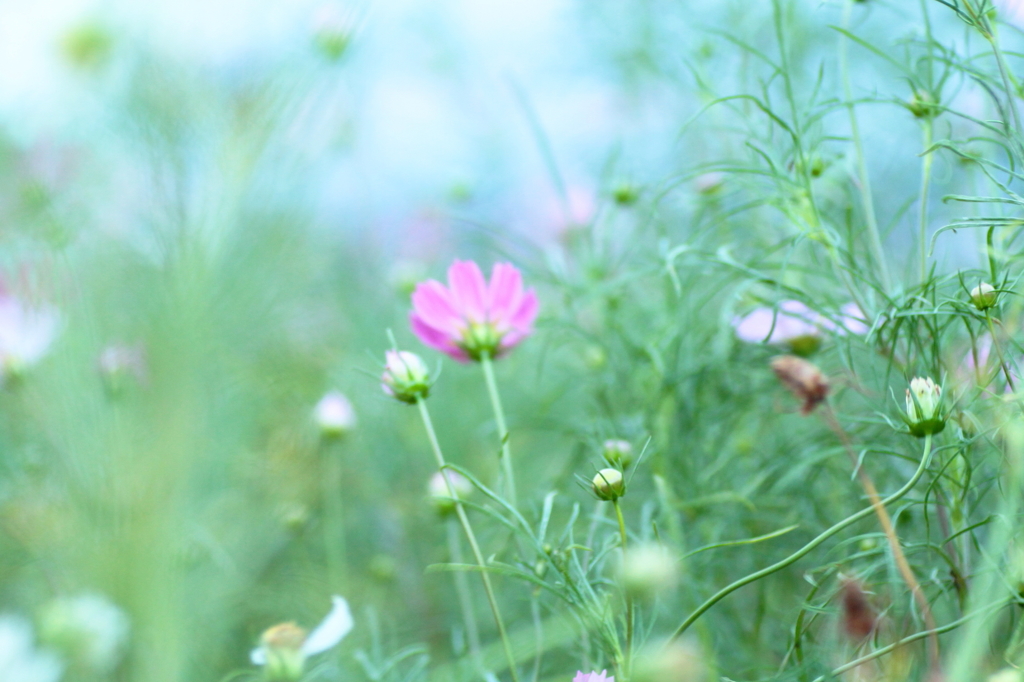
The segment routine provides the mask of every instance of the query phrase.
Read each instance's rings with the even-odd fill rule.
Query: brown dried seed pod
[[[817,366],[799,357],[786,355],[773,358],[771,362],[772,369],[781,382],[796,396],[803,401],[801,412],[805,415],[810,413],[815,407],[826,399],[830,387],[827,379]]]
[[[842,626],[845,633],[853,640],[860,641],[871,635],[877,625],[877,616],[864,591],[860,582],[853,579],[843,579],[841,590],[842,596]]]

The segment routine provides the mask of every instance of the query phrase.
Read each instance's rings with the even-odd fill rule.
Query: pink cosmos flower
[[[524,290],[520,271],[507,262],[494,265],[489,284],[475,262],[456,260],[448,270],[448,287],[433,279],[420,283],[412,294],[413,311],[409,314],[412,330],[423,343],[447,354],[460,362],[479,361],[485,354],[493,358],[501,357],[532,333],[539,304],[533,289]]]
[[[845,304],[840,310],[837,323],[795,300],[787,300],[780,303],[777,311],[766,307],[758,308],[745,316],[735,318],[733,323],[737,336],[744,342],[776,344],[789,343],[802,338],[815,338],[821,335],[822,331],[827,331],[842,335],[849,333],[860,335],[869,331],[862,312],[855,303]]]
[[[603,669],[601,673],[594,672],[588,673],[583,673],[582,671],[578,671],[572,682],[614,682],[614,677],[607,677],[607,671]]]

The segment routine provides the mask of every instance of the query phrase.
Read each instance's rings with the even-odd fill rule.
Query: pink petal
[[[460,336],[465,324],[451,293],[445,286],[435,280],[429,280],[418,284],[412,295],[412,301],[414,312],[425,322],[436,329],[444,331],[453,336]]]
[[[488,291],[486,282],[477,264],[472,261],[457,261],[448,269],[448,277],[453,299],[458,311],[471,322],[482,323],[486,320]]]
[[[468,362],[470,358],[463,350],[456,345],[457,338],[452,337],[443,331],[432,326],[422,319],[416,312],[411,312],[410,317],[410,325],[414,333],[425,345],[440,351],[461,362]]]
[[[530,289],[524,295],[518,309],[513,312],[509,320],[511,328],[527,334],[532,332],[533,324],[538,313],[539,304],[534,290]]]
[[[523,294],[522,277],[518,269],[508,263],[498,263],[493,267],[488,294],[488,320],[500,328],[509,328],[508,320],[514,311],[518,309]]]

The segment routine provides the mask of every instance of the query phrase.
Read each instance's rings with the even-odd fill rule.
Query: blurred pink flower
[[[605,669],[600,673],[595,672],[587,673],[583,673],[582,671],[578,671],[572,682],[614,682],[614,677],[608,677]]]
[[[863,315],[857,304],[849,303],[841,307],[838,323],[809,308],[801,302],[793,300],[787,300],[780,303],[777,311],[767,307],[757,308],[747,315],[734,318],[733,323],[738,338],[746,342],[775,344],[786,343],[802,338],[819,336],[824,330],[841,335],[849,333],[860,335],[869,331]]]
[[[7,292],[0,292],[0,363],[5,371],[17,372],[36,363],[45,356],[56,337],[60,326],[60,315],[54,308],[44,305],[30,307],[17,297]]]
[[[800,337],[809,336],[817,336],[820,332],[820,328],[815,322],[819,316],[802,303],[794,300],[785,300],[778,307],[778,311],[766,307],[758,308],[745,316],[734,318],[733,325],[740,340],[752,343],[766,342],[771,344],[784,343]]]
[[[456,260],[448,271],[448,288],[434,279],[418,284],[412,295],[413,310],[410,315],[411,329],[424,344],[441,351],[461,362],[481,359],[485,353],[494,358],[502,356],[532,333],[539,305],[533,289],[523,291],[521,272],[508,262],[494,265],[489,285],[475,262]]]

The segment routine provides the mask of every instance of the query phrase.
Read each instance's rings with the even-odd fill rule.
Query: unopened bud
[[[972,304],[979,310],[985,310],[993,307],[997,304],[998,295],[993,286],[987,283],[983,282],[971,290],[970,295]]]
[[[931,93],[924,90],[916,90],[912,95],[910,101],[904,106],[917,118],[933,118],[940,113],[940,109]]]
[[[41,641],[51,648],[59,652],[67,663],[85,677],[104,676],[120,663],[129,635],[129,620],[123,611],[105,597],[97,594],[86,593],[73,596],[56,598],[45,607],[40,616],[39,634]]]
[[[797,398],[803,401],[801,413],[805,415],[810,413],[815,407],[826,399],[830,389],[828,381],[819,368],[811,362],[795,356],[779,356],[771,360],[771,367],[778,378]]]
[[[644,647],[637,656],[632,678],[633,682],[701,682],[707,679],[707,669],[697,645],[689,641],[676,641],[666,644],[662,642],[654,642]]]
[[[624,554],[620,570],[620,581],[627,594],[644,599],[650,599],[671,589],[676,584],[678,573],[677,563],[665,547],[655,544],[642,544],[629,548]]]
[[[315,421],[323,436],[333,438],[342,436],[349,432],[356,426],[357,418],[352,404],[345,395],[337,391],[329,391],[317,404],[314,413]]]
[[[446,477],[458,499],[466,499],[473,491],[473,486],[465,477],[454,471],[447,470],[443,472],[435,472],[428,481],[428,495],[431,503],[442,516],[449,514],[455,510],[456,501],[445,479]]]
[[[386,359],[385,370],[382,376],[382,388],[384,392],[400,401],[412,404],[429,395],[430,386],[429,379],[429,371],[423,360],[416,354],[406,351],[386,351]]]
[[[595,494],[599,499],[607,501],[614,501],[621,497],[625,491],[625,483],[622,474],[618,469],[607,468],[599,471],[594,477],[592,481],[593,490]]]
[[[910,381],[910,387],[906,392],[906,422],[912,434],[919,437],[939,433],[944,429],[946,418],[942,415],[941,404],[941,388],[929,377],[924,378],[916,377]]]
[[[266,658],[264,672],[266,679],[276,682],[294,682],[302,678],[304,670],[306,656],[302,648],[307,636],[306,631],[299,627],[293,621],[274,626],[265,631],[261,637],[261,646]]]
[[[343,17],[339,8],[331,5],[325,5],[318,10],[314,18],[313,27],[314,44],[323,56],[332,61],[340,59],[346,51],[351,41],[352,35],[352,28],[350,22]]]
[[[632,463],[633,459],[633,446],[627,441],[619,439],[609,439],[604,442],[602,452],[604,460],[611,466],[624,470],[628,468]]]
[[[694,183],[695,188],[698,193],[704,195],[712,195],[717,193],[723,186],[725,179],[725,174],[721,172],[710,172],[699,175],[695,178]]]

